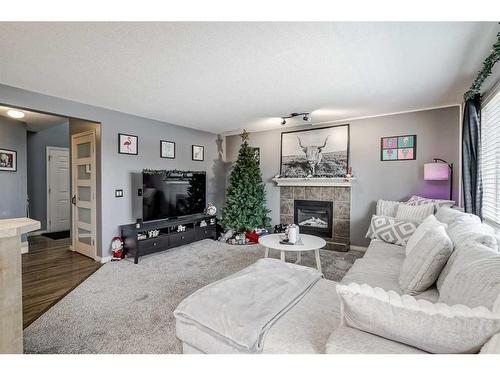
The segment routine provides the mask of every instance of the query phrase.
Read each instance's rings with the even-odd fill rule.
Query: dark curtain
[[[479,155],[481,144],[481,100],[479,94],[466,101],[464,109],[463,126],[462,143],[463,177],[464,203],[465,212],[472,213],[482,218],[482,188],[481,173],[479,161]]]

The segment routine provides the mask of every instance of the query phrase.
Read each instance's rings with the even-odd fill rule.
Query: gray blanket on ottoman
[[[274,259],[260,259],[254,264],[230,276],[206,286],[200,289],[182,301],[174,312],[175,318],[189,324],[193,324],[205,332],[245,352],[254,353],[262,351],[265,337],[272,325],[287,311],[297,303],[322,276],[320,272],[314,269],[287,263]]]

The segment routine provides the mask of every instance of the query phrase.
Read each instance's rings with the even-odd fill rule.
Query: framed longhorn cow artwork
[[[349,159],[349,124],[340,125],[302,130],[286,132],[281,133],[281,157],[280,176],[287,178],[322,177],[328,178],[345,177],[348,171]]]

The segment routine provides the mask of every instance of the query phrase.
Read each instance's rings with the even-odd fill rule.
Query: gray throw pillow
[[[405,294],[416,295],[421,293],[428,289],[438,278],[441,271],[453,251],[453,244],[446,232],[444,226],[440,226],[432,227],[427,230],[424,235],[416,244],[413,249],[406,257],[401,269],[399,280],[400,288]]]
[[[413,221],[401,220],[392,217],[373,215],[371,221],[366,237],[373,239],[379,239],[385,242],[403,246],[405,246],[408,240],[415,231],[419,223]]]
[[[376,209],[376,215],[395,217],[396,215],[397,209],[401,202],[396,201],[392,201],[379,199],[377,202]]]
[[[421,222],[429,216],[434,213],[434,204],[425,204],[417,206],[412,206],[404,204],[400,204],[397,209],[396,216],[397,219],[408,220],[414,221]]]

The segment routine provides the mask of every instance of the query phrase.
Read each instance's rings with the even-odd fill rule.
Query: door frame
[[[95,172],[91,174],[91,188],[93,188],[93,196],[91,196],[91,231],[93,234],[91,245],[93,253],[90,257],[97,261],[98,260],[97,251],[97,171],[97,138],[96,131],[94,129],[77,133],[71,135],[70,153],[71,175],[71,189],[70,200],[73,196],[77,196],[76,185],[75,181],[76,175],[73,170],[73,154],[75,151],[73,145],[73,140],[78,137],[90,135],[93,136],[93,150],[91,153],[92,163],[94,166],[93,171]],[[76,219],[76,205],[70,202],[71,210],[71,250],[76,252],[76,243],[78,235],[77,233],[73,233],[76,226],[78,225]]]
[[[46,221],[46,232],[50,233],[52,229],[50,223],[51,223],[50,218],[50,202],[49,198],[50,180],[49,175],[50,177],[49,165],[50,161],[49,160],[49,150],[55,150],[68,151],[69,160],[71,161],[71,149],[66,147],[62,147],[46,146],[46,207],[47,214]],[[71,177],[70,180],[70,195],[69,199],[71,200]],[[70,237],[71,235],[71,224],[70,222]],[[70,219],[72,214],[70,211]],[[70,167],[71,169],[71,164]],[[71,212],[71,207],[70,209]],[[70,205],[71,206],[71,202]]]

